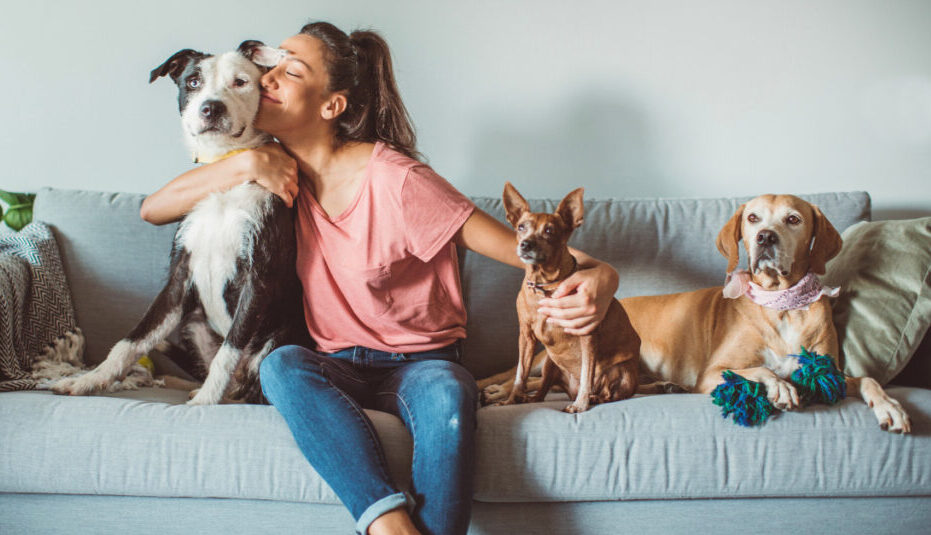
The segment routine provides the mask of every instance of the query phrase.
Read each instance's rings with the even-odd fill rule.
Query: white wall
[[[393,48],[399,84],[419,132],[420,146],[434,168],[467,194],[497,196],[508,179],[528,195],[558,197],[583,184],[589,197],[702,196],[865,189],[872,194],[879,218],[931,214],[931,1],[624,1],[428,2],[192,1],[162,0],[158,2],[9,2],[0,16],[0,97],[5,123],[0,130],[0,189],[33,190],[43,186],[149,193],[191,165],[181,142],[173,83],[164,79],[148,86],[148,71],[179,49],[188,47],[214,52],[230,49],[248,37],[277,44],[310,20],[330,20],[346,30],[365,25],[382,31]]]

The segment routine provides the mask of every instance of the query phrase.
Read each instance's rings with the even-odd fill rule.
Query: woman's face
[[[333,115],[327,110],[333,97],[327,90],[329,79],[324,62],[324,44],[318,39],[309,35],[298,34],[284,41],[280,46],[288,53],[278,64],[262,76],[261,83],[261,97],[259,111],[255,120],[255,127],[279,138],[286,137],[289,132],[307,132],[320,128]]]

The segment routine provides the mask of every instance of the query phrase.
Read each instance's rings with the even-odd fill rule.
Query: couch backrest
[[[138,322],[166,281],[171,247],[176,225],[154,226],[142,220],[138,214],[145,195],[56,189],[43,189],[38,192],[34,206],[34,218],[52,226],[61,253],[75,308],[76,319],[86,338],[85,361],[92,363],[102,362],[114,343],[127,334]]]
[[[144,195],[51,189],[43,189],[37,195],[33,217],[54,227],[75,305],[77,322],[87,337],[87,362],[100,362],[114,343],[126,334],[138,321],[166,280],[171,242],[177,225],[153,226],[141,220],[138,214]],[[617,267],[621,277],[618,297],[683,291],[722,284],[726,264],[713,245],[717,233],[745,198],[736,199],[587,201],[584,225],[573,235],[572,245]],[[517,318],[514,303],[524,272],[463,250],[460,255],[463,285],[469,318],[464,364],[479,378],[515,365],[517,356]],[[870,219],[870,198],[864,192],[807,195],[802,197],[819,205],[839,231],[856,222]],[[498,198],[476,198],[477,206],[504,222],[504,211]],[[558,201],[531,200],[534,211],[554,211]]]
[[[676,199],[598,200],[586,201],[584,224],[573,234],[570,245],[614,266],[621,275],[617,298],[680,292],[723,284],[727,263],[716,249],[715,240],[720,230],[746,198],[724,199]],[[470,251],[461,251],[462,281],[469,316],[464,354],[467,366],[476,377],[485,377],[516,365],[518,352],[518,326],[515,302],[523,276],[523,271],[488,259]],[[870,219],[870,197],[864,192],[844,192],[800,196],[818,206],[840,232],[851,224]],[[495,198],[476,198],[478,207],[505,222],[502,200]],[[559,200],[530,200],[531,210],[554,212]]]

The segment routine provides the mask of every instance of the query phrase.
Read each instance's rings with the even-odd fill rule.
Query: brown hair
[[[357,30],[348,35],[329,22],[314,22],[305,25],[298,33],[319,38],[325,49],[324,60],[329,76],[329,91],[347,91],[347,108],[336,120],[336,142],[338,146],[350,141],[367,142],[381,141],[409,157],[420,160],[422,155],[416,150],[416,136],[410,116],[402,101],[395,81],[389,49],[386,41],[377,32]]]

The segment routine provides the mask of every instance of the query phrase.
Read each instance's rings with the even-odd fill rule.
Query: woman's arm
[[[574,335],[586,335],[591,333],[603,319],[618,287],[619,275],[613,267],[571,247],[570,252],[575,256],[579,264],[579,270],[559,285],[550,298],[541,300],[539,312],[549,316],[549,321],[564,327],[567,333]],[[456,243],[480,254],[518,268],[525,267],[516,254],[516,239],[514,231],[477,207],[453,239]]]
[[[176,221],[188,213],[198,202],[211,193],[226,190],[250,180],[254,181],[280,197],[290,207],[298,191],[297,164],[277,143],[270,143],[213,163],[197,167],[180,175],[144,200],[139,215],[147,222],[159,225]]]

